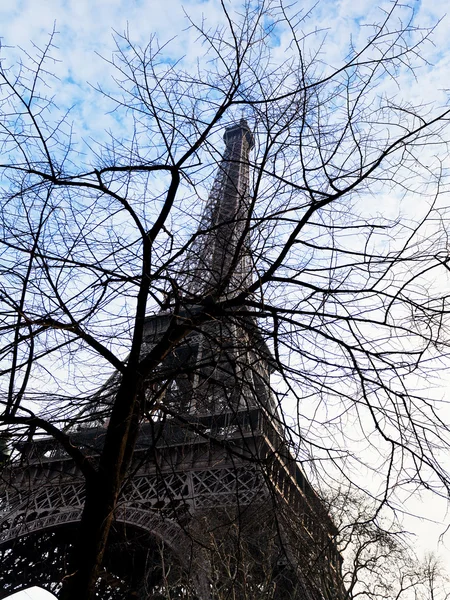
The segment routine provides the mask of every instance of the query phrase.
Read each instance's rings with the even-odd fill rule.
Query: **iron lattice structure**
[[[249,195],[249,154],[254,145],[254,138],[245,120],[242,119],[239,124],[227,128],[224,135],[225,149],[222,160],[219,164],[216,176],[202,217],[197,235],[189,252],[182,272],[185,273],[186,282],[180,282],[192,295],[231,295],[239,293],[243,287],[248,285],[252,275],[250,246],[248,236],[251,199]]]
[[[335,544],[336,531],[329,516],[292,455],[269,383],[273,360],[255,322],[242,311],[207,322],[190,333],[169,355],[148,387],[148,395],[166,410],[142,423],[132,466],[115,513],[115,524],[98,587],[98,598],[222,600],[230,598],[246,600],[335,600],[344,596],[340,575],[341,559]],[[2,556],[0,598],[35,583],[57,593],[63,578],[70,570],[70,552],[84,503],[84,482],[81,473],[56,441],[42,438],[29,441],[17,449],[19,456],[4,471],[0,502],[0,552]],[[245,120],[225,130],[226,149],[199,232],[186,263],[189,268],[185,288],[188,294],[235,295],[251,278],[251,259],[248,240],[249,196],[248,192],[249,154],[254,140]],[[73,443],[95,459],[103,447],[106,428],[97,426],[73,433]],[[172,315],[170,310],[147,319],[142,354],[148,353],[166,331]],[[199,308],[194,306],[183,313],[187,319]],[[115,388],[115,376],[106,387]]]

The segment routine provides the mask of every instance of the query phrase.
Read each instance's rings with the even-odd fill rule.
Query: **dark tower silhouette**
[[[254,318],[237,302],[238,307],[224,315],[204,319],[177,345],[148,382],[147,393],[150,412],[142,423],[133,464],[119,503],[104,572],[98,586],[99,598],[223,600],[232,598],[246,600],[338,600],[343,594],[334,525],[291,453],[269,381],[275,363]],[[53,439],[39,439],[21,445],[19,456],[3,472],[4,483],[0,501],[0,550],[3,561],[0,577],[0,598],[34,583],[58,591],[58,584],[68,571],[67,560],[83,506],[83,478],[70,458]],[[146,319],[142,357],[146,356],[167,332],[177,309],[177,319],[193,322],[208,300],[236,299],[252,278],[250,233],[249,154],[254,144],[253,135],[244,119],[224,131],[225,149],[200,227],[180,274],[178,296],[183,299],[180,310],[168,299],[167,310]],[[73,433],[74,442],[94,456],[102,447],[105,429],[98,425]],[[113,376],[98,397],[103,398],[116,386],[117,376]]]
[[[251,279],[250,243],[248,238],[249,212],[251,202],[249,194],[249,154],[254,145],[253,136],[245,120],[241,119],[240,123],[226,129],[224,139],[226,147],[214,181],[199,229],[200,234],[195,240],[183,270],[188,290],[193,294],[224,296],[236,295]]]

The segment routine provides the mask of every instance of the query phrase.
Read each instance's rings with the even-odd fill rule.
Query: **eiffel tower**
[[[132,468],[122,492],[104,568],[98,583],[98,597],[103,599],[286,600],[337,600],[345,595],[340,577],[341,559],[335,544],[336,530],[323,505],[293,456],[269,381],[276,364],[252,315],[242,306],[222,317],[215,317],[194,328],[172,351],[148,385],[147,395],[152,411],[141,425]],[[84,495],[83,476],[55,439],[39,438],[20,445],[12,462],[4,470],[0,493],[0,598],[35,584],[57,594],[68,567],[68,559],[82,511]],[[245,119],[225,129],[225,149],[197,235],[181,270],[178,293],[186,299],[177,317],[188,321],[200,308],[194,298],[236,299],[252,278],[252,258],[249,237],[249,155],[255,141]],[[165,310],[146,319],[142,356],[146,355],[167,331],[176,308],[169,296]],[[94,458],[102,448],[106,427],[97,421],[73,434],[73,442]],[[98,397],[114,387],[118,376],[113,376]]]

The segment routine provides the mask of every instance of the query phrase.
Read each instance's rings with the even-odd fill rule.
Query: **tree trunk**
[[[64,580],[60,600],[94,600],[96,583],[99,576],[110,531],[114,518],[114,513],[121,490],[124,478],[130,466],[138,431],[142,382],[138,376],[124,375],[111,416],[105,439],[105,444],[100,459],[98,475],[94,481],[86,481],[86,498],[76,543],[71,560],[71,574]]]

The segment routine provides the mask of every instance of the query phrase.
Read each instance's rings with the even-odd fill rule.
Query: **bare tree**
[[[436,555],[428,554],[422,559],[418,558],[413,546],[411,535],[402,529],[398,523],[391,523],[378,512],[377,517],[375,507],[370,505],[366,498],[353,492],[341,492],[329,497],[330,508],[339,531],[339,545],[344,554],[343,574],[347,598],[393,599],[448,599],[448,576]]]
[[[313,476],[361,485],[358,473],[375,473],[375,487],[365,489],[383,505],[403,482],[435,486],[436,493],[447,494],[450,479],[439,454],[449,446],[448,432],[437,402],[417,382],[447,351],[447,292],[434,279],[444,280],[448,271],[445,205],[441,201],[448,109],[413,105],[389,93],[399,71],[415,72],[432,31],[420,29],[402,4],[394,3],[369,30],[365,44],[353,47],[337,66],[325,64],[317,38],[304,34],[305,16],[282,3],[268,2],[257,5],[245,4],[237,13],[223,5],[223,25],[213,28],[191,22],[202,51],[195,73],[170,55],[170,48],[152,37],[146,47],[137,47],[128,35],[116,37],[117,48],[110,62],[116,73],[114,91],[104,90],[120,119],[129,123],[129,137],[91,145],[86,155],[81,153],[68,115],[60,113],[50,90],[54,40],[18,65],[1,64],[2,215],[1,220],[2,429],[17,451],[38,434],[50,436],[69,454],[84,478],[86,501],[74,548],[71,576],[65,579],[61,598],[93,598],[102,569],[121,492],[129,478],[141,423],[185,416],[176,393],[207,402],[199,387],[217,369],[216,354],[227,356],[232,338],[232,374],[258,401],[258,384],[271,385],[256,364],[248,382],[249,348],[270,363],[280,376],[271,393],[271,419],[286,430],[291,448]],[[253,132],[255,147],[250,157],[248,194],[237,212],[219,220],[198,205],[219,182],[223,153],[219,134],[244,116]],[[418,216],[387,218],[373,208],[377,197],[387,194],[417,199]],[[107,425],[98,458],[77,440],[76,429],[95,422]],[[210,343],[202,364],[190,361],[186,351],[200,331]],[[145,328],[151,315],[169,310],[164,334],[148,339]],[[222,387],[221,402],[234,406],[229,384],[217,377],[214,390]],[[210,239],[231,243],[226,255],[214,254],[214,272]],[[280,35],[286,51],[282,58],[273,45]],[[237,348],[230,330],[243,332]],[[212,431],[201,434],[215,441]]]

